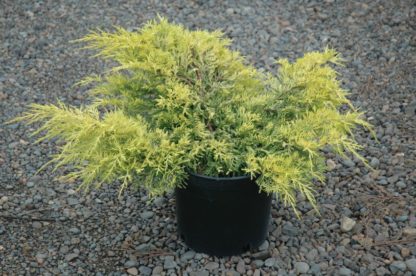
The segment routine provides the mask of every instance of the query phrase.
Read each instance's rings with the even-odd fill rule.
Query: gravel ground
[[[416,6],[413,0],[393,1],[382,0],[364,1],[307,0],[285,1],[157,1],[110,0],[106,1],[47,0],[39,1],[0,0],[0,257],[0,271],[5,275],[210,275],[294,275],[303,273],[318,275],[416,275],[416,124],[416,65]],[[364,154],[376,170],[371,171],[355,160],[344,161],[328,153],[328,184],[317,186],[321,216],[317,216],[308,204],[301,199],[302,220],[297,220],[291,210],[275,203],[273,209],[268,240],[258,250],[239,256],[220,259],[193,252],[180,241],[175,232],[174,199],[171,194],[160,198],[148,205],[144,191],[126,193],[119,200],[115,187],[110,185],[99,191],[84,195],[75,192],[76,183],[63,183],[55,179],[62,171],[53,172],[49,169],[35,176],[35,172],[56,150],[56,144],[52,142],[33,145],[34,139],[28,135],[33,128],[19,124],[3,125],[6,121],[21,113],[29,103],[53,103],[58,99],[69,104],[78,105],[86,100],[85,91],[71,87],[75,82],[89,74],[102,71],[104,64],[88,57],[90,53],[69,42],[84,35],[91,29],[98,27],[111,31],[113,25],[120,25],[133,30],[154,17],[157,13],[193,29],[222,29],[234,41],[233,48],[240,50],[256,66],[271,69],[276,57],[295,58],[310,50],[321,50],[328,44],[341,52],[348,63],[342,70],[346,88],[350,90],[353,103],[367,112],[366,116],[374,125],[379,142],[360,131],[356,137],[365,147]]]

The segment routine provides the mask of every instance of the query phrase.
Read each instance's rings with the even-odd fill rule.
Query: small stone
[[[294,227],[291,223],[286,223],[282,228],[282,232],[284,235],[293,236],[297,236],[299,235],[299,231],[298,228]]]
[[[264,265],[268,267],[273,267],[275,265],[276,261],[276,259],[274,258],[269,258],[265,260]]]
[[[381,179],[377,182],[378,184],[383,186],[388,184],[388,183],[386,178],[383,178]]]
[[[404,258],[408,257],[410,254],[410,250],[408,248],[404,247],[401,249],[401,256]]]
[[[318,256],[318,251],[315,249],[313,249],[309,251],[306,255],[306,259],[310,261],[314,261]]]
[[[340,243],[341,243],[341,245],[345,246],[349,244],[351,241],[349,238],[347,238],[343,239]]]
[[[134,267],[138,265],[137,261],[133,260],[128,260],[128,261],[124,263],[124,266],[125,268],[129,268]]]
[[[43,264],[47,256],[46,254],[37,253],[35,257],[38,264],[41,265]]]
[[[28,181],[26,185],[29,189],[30,188],[34,187],[34,183],[30,181],[29,182]]]
[[[352,219],[347,217],[343,217],[341,220],[341,229],[343,232],[347,232],[351,231],[356,224],[356,222]]]
[[[389,269],[388,271],[385,267],[381,266],[382,267],[378,267],[375,272],[377,272],[375,273],[379,276],[383,276],[388,275],[390,274]]]
[[[158,207],[163,207],[165,205],[166,201],[167,200],[163,197],[158,197],[154,199],[154,204]]]
[[[177,265],[175,261],[174,260],[174,256],[166,256],[164,262],[164,269],[172,269],[176,268]]]
[[[258,249],[261,251],[263,251],[268,250],[269,246],[269,243],[266,239],[260,246]]]
[[[318,264],[315,263],[311,265],[310,272],[313,275],[321,275],[321,268],[319,264]]]
[[[69,253],[69,247],[67,245],[62,245],[64,246],[61,246],[59,251],[61,252],[59,253],[66,254],[68,251]]]
[[[336,168],[336,164],[332,159],[328,159],[326,162],[328,171],[331,171],[335,169]]]
[[[270,252],[268,251],[259,251],[261,252],[257,252],[253,254],[252,255],[253,258],[256,259],[264,260],[268,258],[269,256],[270,258]]]
[[[80,229],[79,229],[75,227],[71,228],[70,227],[69,231],[74,234],[79,234],[81,232]]]
[[[79,255],[75,253],[69,253],[71,254],[67,254],[65,257],[65,260],[69,262],[70,262],[76,259],[76,257],[77,259]]]
[[[158,275],[162,274],[163,270],[163,267],[161,266],[157,266],[155,267],[154,267],[152,271],[152,275]]]
[[[398,181],[395,185],[397,186],[395,187],[402,188],[403,189],[407,187],[406,183],[402,181]]]
[[[185,252],[181,257],[181,261],[184,261],[185,262],[192,259],[192,257],[193,259],[196,253],[193,251],[192,250]]]
[[[42,223],[38,221],[34,221],[32,224],[33,228],[38,229],[40,229],[42,227]]]
[[[416,258],[411,258],[413,259],[406,260],[405,263],[408,269],[409,270],[414,273],[416,273]]]
[[[209,262],[203,267],[208,270],[213,270],[219,268],[219,264],[216,262]]]
[[[133,225],[130,229],[130,231],[134,233],[138,232],[139,228],[137,225]]]
[[[239,274],[238,272],[234,270],[229,270],[231,271],[227,271],[225,274],[225,276],[240,276],[240,272]]]
[[[144,275],[147,276],[152,274],[152,269],[146,266],[140,266],[139,269],[140,275]]]
[[[227,8],[226,11],[227,15],[232,15],[234,12],[235,11],[231,8]]]
[[[243,260],[240,260],[238,263],[236,268],[237,272],[242,273],[240,274],[245,274],[246,270],[245,268],[245,264]]]
[[[255,260],[252,262],[256,268],[261,268],[264,264],[265,263],[261,260]]]
[[[2,196],[0,199],[0,205],[2,205],[8,201],[8,197],[6,196]]]
[[[379,159],[378,159],[375,157],[373,157],[370,162],[370,166],[374,168],[378,168],[378,167],[380,163]]]
[[[403,271],[402,272],[406,270],[407,264],[402,261],[395,261],[391,263],[389,267],[392,273],[398,273],[399,271]]]
[[[203,269],[205,270],[194,271],[189,273],[190,276],[209,276],[210,274],[207,270]]]
[[[295,262],[294,266],[295,272],[299,274],[303,273],[307,273],[309,269],[309,265],[307,263],[303,262]]]
[[[67,198],[67,203],[70,205],[77,205],[79,204],[79,200],[76,198],[71,197]]]
[[[399,179],[400,178],[396,175],[394,175],[390,177],[386,180],[391,184],[395,184]]]
[[[355,163],[351,160],[350,159],[346,159],[342,161],[344,165],[350,168],[351,168],[355,167]]]
[[[138,275],[138,271],[137,268],[133,267],[128,269],[127,268],[127,273],[130,275]]]
[[[416,236],[416,228],[407,228],[403,229],[403,235],[408,236]]]
[[[146,211],[142,213],[141,212],[140,217],[143,219],[149,219],[153,217],[154,213],[153,211]]]
[[[70,190],[67,190],[67,194],[70,195],[75,195],[76,193],[76,191],[72,189],[68,189]]]
[[[348,268],[343,267],[339,269],[339,275],[342,276],[349,276],[353,274],[353,272]]]

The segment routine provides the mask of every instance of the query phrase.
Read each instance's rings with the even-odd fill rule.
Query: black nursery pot
[[[209,177],[191,173],[190,172],[186,188],[175,188],[177,222],[179,235],[189,247],[199,252],[217,256],[226,256],[237,255],[260,246],[266,239],[269,221],[271,205],[271,195],[261,192],[255,182],[247,176],[237,177]]]

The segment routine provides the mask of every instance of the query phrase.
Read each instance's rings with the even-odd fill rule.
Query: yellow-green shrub
[[[190,31],[161,19],[149,23],[137,32],[129,32],[119,27],[115,33],[94,32],[79,40],[87,43],[87,48],[97,49],[99,57],[115,61],[118,65],[103,75],[85,78],[81,83],[96,83],[91,90],[92,104],[80,108],[70,107],[60,103],[56,105],[32,105],[31,109],[18,119],[31,123],[39,121],[45,123],[37,132],[47,131],[41,139],[56,138],[65,142],[53,160],[59,166],[72,163],[76,169],[65,177],[82,179],[82,188],[98,187],[104,182],[121,181],[121,190],[130,184],[145,187],[151,195],[157,195],[183,184],[188,171],[214,176],[229,176],[247,174],[258,176],[257,183],[261,189],[269,193],[275,193],[286,204],[296,207],[296,192],[302,192],[315,207],[312,179],[324,180],[325,164],[321,149],[328,146],[340,154],[349,151],[359,156],[356,150],[360,148],[351,132],[356,125],[369,126],[352,107],[330,64],[338,64],[342,61],[334,50],[328,49],[321,53],[312,52],[292,63],[284,59],[278,61],[281,65],[277,75],[265,74],[246,64],[244,58],[237,52],[229,50],[230,41],[219,32]],[[340,113],[338,109],[344,105],[349,106],[349,111]]]

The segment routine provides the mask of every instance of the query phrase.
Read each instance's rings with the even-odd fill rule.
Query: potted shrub
[[[277,74],[264,73],[247,64],[239,53],[229,49],[230,42],[221,32],[190,31],[160,19],[149,23],[137,32],[129,32],[119,27],[113,34],[101,31],[91,33],[79,41],[87,43],[86,48],[98,50],[98,56],[117,63],[104,75],[88,77],[80,84],[90,84],[91,103],[77,108],[60,103],[43,105],[33,104],[27,112],[17,119],[28,123],[43,122],[37,133],[43,133],[42,139],[55,138],[63,144],[51,161],[58,167],[71,164],[74,170],[66,175],[66,179],[81,179],[80,189],[99,188],[103,182],[119,183],[121,192],[130,185],[146,188],[150,197],[175,189],[179,233],[188,245],[198,251],[216,255],[232,255],[260,245],[266,237],[272,193],[280,201],[296,210],[296,194],[301,193],[316,208],[312,179],[324,181],[325,161],[321,149],[328,148],[341,155],[350,152],[363,160],[356,150],[360,149],[351,131],[358,125],[368,127],[368,123],[360,118],[361,114],[354,109],[337,79],[337,72],[330,66],[342,62],[335,50],[326,49],[322,52],[310,52],[292,63],[285,59],[279,60],[280,67]]]

